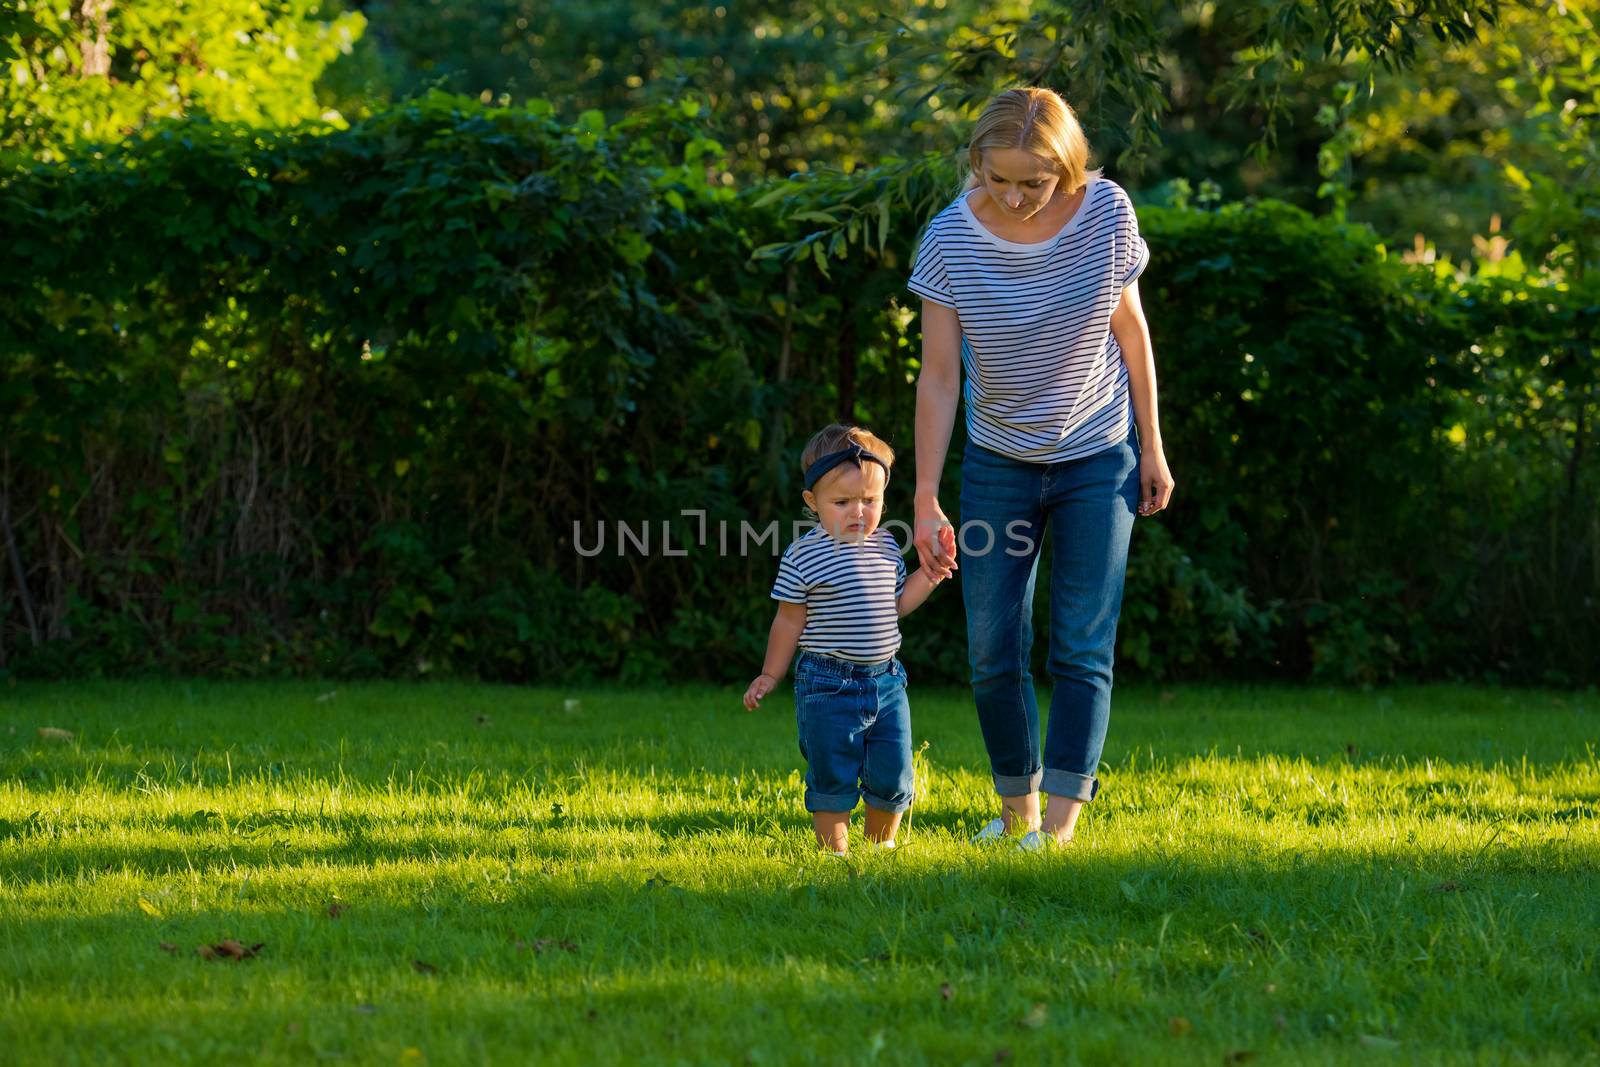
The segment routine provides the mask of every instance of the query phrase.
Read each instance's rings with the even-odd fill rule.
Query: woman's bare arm
[[[942,580],[955,569],[956,538],[938,501],[940,479],[947,454],[959,399],[960,379],[960,323],[955,309],[924,299],[922,311],[922,364],[918,380],[915,424],[916,487],[913,541],[921,566]]]
[[[1111,330],[1116,339],[1129,375],[1130,396],[1141,449],[1141,499],[1138,513],[1145,515],[1153,514],[1167,507],[1175,484],[1167,467],[1159,421],[1156,373],[1151,341],[1135,280],[1126,287],[1111,318]]]

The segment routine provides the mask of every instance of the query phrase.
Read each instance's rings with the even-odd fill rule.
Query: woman
[[[1071,840],[1080,810],[1098,791],[1096,773],[1108,719],[1115,639],[1133,517],[1164,510],[1174,487],[1160,439],[1153,355],[1135,281],[1149,259],[1131,204],[1121,188],[1088,169],[1088,144],[1071,108],[1050,89],[1029,88],[1003,91],[984,108],[968,148],[970,175],[960,195],[928,224],[908,287],[923,298],[923,353],[915,420],[917,552],[934,577],[949,576],[960,546],[972,687],[1002,812],[973,838],[984,843],[1017,833],[1028,850]],[[1049,669],[1053,685],[1047,733],[1040,750],[1038,710],[1030,667],[1032,598],[1041,536],[1053,527]],[[963,370],[968,442],[962,465],[959,537],[939,504],[939,479],[948,448]]]

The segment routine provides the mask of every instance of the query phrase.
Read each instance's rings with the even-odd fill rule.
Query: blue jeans
[[[1021,796],[1041,789],[1051,795],[1089,801],[1098,790],[1097,770],[1108,723],[1116,631],[1122,599],[1129,539],[1140,493],[1138,443],[1132,431],[1124,442],[1084,458],[1051,464],[1020,462],[969,443],[963,460],[959,536],[960,577],[968,629],[971,682],[996,789],[1001,796]],[[1048,670],[1054,682],[1046,737],[1040,753],[1038,708],[1030,667],[1032,604],[1041,538],[1053,526]]]
[[[910,718],[905,670],[896,657],[877,664],[861,664],[802,650],[795,666],[796,709],[800,752],[807,762],[805,806],[809,812],[851,812],[864,795],[867,805],[887,813],[903,812],[912,805],[913,783]]]

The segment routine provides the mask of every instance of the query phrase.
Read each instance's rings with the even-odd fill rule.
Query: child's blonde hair
[[[894,461],[894,451],[889,444],[868,430],[861,427],[836,423],[823,428],[811,437],[801,454],[801,469],[803,473],[821,457],[841,449],[852,443],[880,458],[886,469],[886,476]],[[807,517],[815,519],[818,513],[808,503],[803,509]]]
[[[1059,94],[1047,88],[1025,87],[1003,91],[990,100],[978,117],[968,149],[968,170],[962,189],[969,190],[981,184],[982,155],[986,149],[1022,149],[1052,165],[1060,175],[1062,194],[1071,195],[1099,172],[1088,170],[1089,150],[1088,142],[1074,111]]]
[[[820,458],[854,443],[882,460],[886,468],[892,468],[894,461],[894,451],[889,444],[870,431],[858,426],[836,423],[823,428],[810,438],[800,456],[802,473]]]

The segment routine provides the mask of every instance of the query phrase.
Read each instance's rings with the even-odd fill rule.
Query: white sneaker
[[[987,845],[1002,841],[1006,836],[1005,824],[1002,818],[996,817],[983,826],[970,840],[972,844]]]
[[[1060,841],[1050,834],[1038,830],[1029,832],[1018,840],[1017,851],[1026,852],[1036,852],[1063,847],[1072,840]]]
[[[896,842],[893,839],[880,842],[876,842],[868,839],[865,844],[869,851],[877,852],[894,850],[897,846]]]

